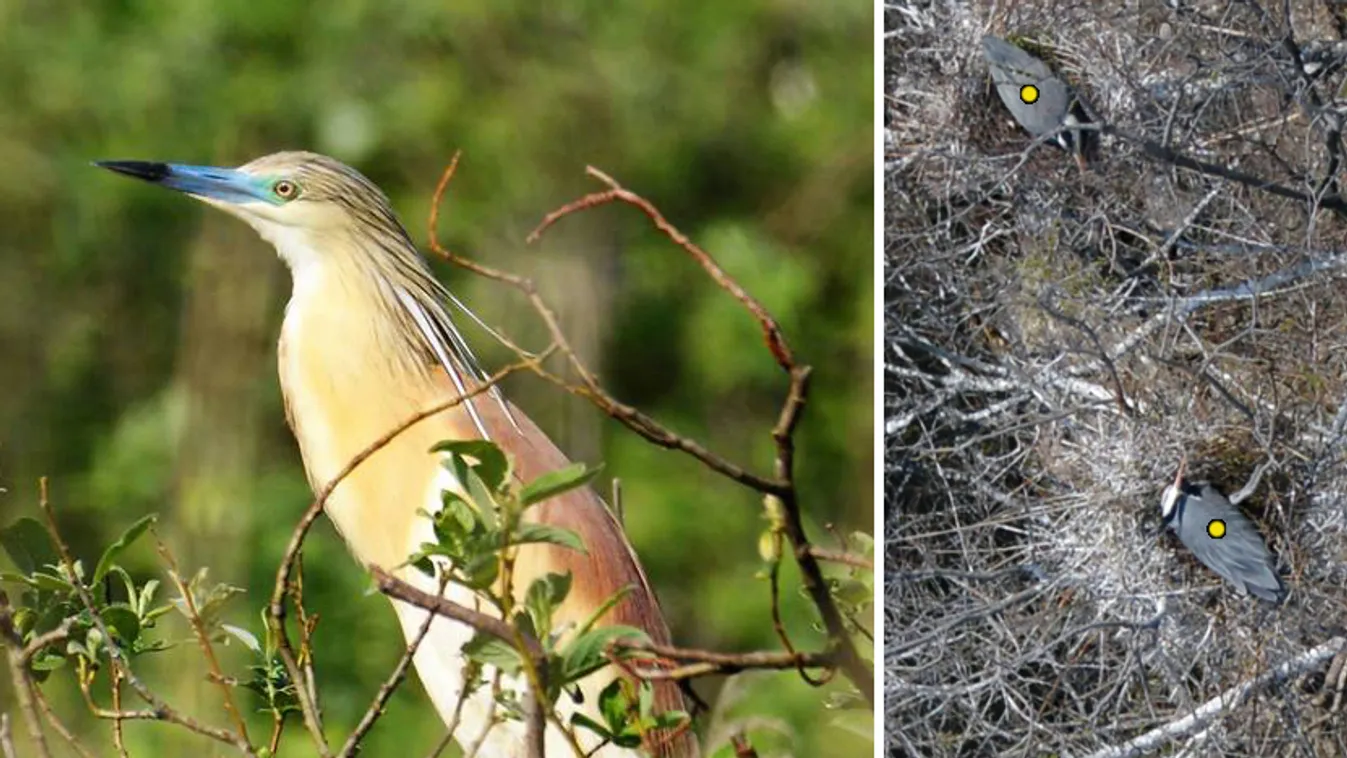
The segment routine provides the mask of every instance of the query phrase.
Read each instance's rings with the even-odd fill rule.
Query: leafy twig
[[[219,686],[221,690],[225,709],[233,721],[238,734],[248,740],[246,725],[234,702],[232,688],[226,683],[226,679],[220,666],[203,619],[198,610],[193,590],[182,580],[176,561],[171,553],[162,541],[157,541],[157,551],[168,569],[169,576],[182,599],[188,620],[208,665],[211,677]]]
[[[560,352],[581,380],[578,386],[543,368],[541,361],[532,361],[528,367],[536,374],[575,395],[587,399],[606,414],[654,444],[687,453],[712,470],[761,493],[779,498],[784,510],[784,533],[791,543],[806,592],[820,612],[831,643],[839,651],[838,664],[870,705],[874,705],[874,675],[857,651],[830,592],[803,526],[794,478],[794,432],[803,411],[808,392],[810,367],[797,364],[775,319],[704,251],[664,218],[650,202],[628,190],[600,170],[589,167],[586,172],[608,186],[607,191],[589,194],[548,214],[527,239],[536,242],[544,231],[570,214],[614,202],[630,204],[641,210],[658,230],[688,254],[724,289],[737,299],[758,322],[770,354],[791,380],[772,436],[777,450],[773,477],[760,476],[663,426],[651,417],[617,400],[602,388],[571,347],[552,311],[529,279],[500,271],[455,254],[437,241],[438,211],[460,156],[455,154],[436,187],[429,216],[429,249],[452,264],[512,286],[525,295],[546,326],[553,347]]]
[[[255,756],[255,752],[245,736],[203,724],[171,707],[144,684],[129,667],[114,635],[98,612],[88,589],[75,571],[73,558],[70,550],[57,529],[54,510],[48,498],[48,480],[44,477],[39,480],[39,507],[46,520],[48,533],[58,550],[62,564],[93,623],[103,636],[113,668],[119,669],[138,696],[153,708],[144,712],[148,718],[172,722],[193,732],[233,746],[246,755]],[[116,718],[129,718],[126,712],[116,711]]]

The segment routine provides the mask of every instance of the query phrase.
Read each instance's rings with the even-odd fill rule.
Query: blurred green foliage
[[[232,605],[232,622],[253,628],[294,522],[312,497],[281,410],[273,348],[289,281],[269,248],[239,223],[176,195],[91,169],[93,158],[137,158],[234,165],[279,149],[316,149],[355,165],[386,190],[417,242],[424,243],[432,189],[455,149],[465,154],[442,211],[439,239],[460,253],[535,279],[583,354],[617,396],[738,461],[766,472],[772,461],[771,426],[786,385],[749,317],[633,208],[608,207],[566,220],[534,246],[523,239],[546,212],[599,186],[583,172],[592,163],[649,199],[775,313],[799,358],[815,367],[813,393],[798,440],[799,476],[814,536],[827,544],[822,525],[869,530],[872,519],[873,4],[754,0],[738,3],[383,3],[372,0],[272,3],[237,0],[0,0],[0,405],[0,524],[35,513],[36,477],[49,476],[63,531],[86,562],[139,517],[157,511],[186,574],[209,565],[213,577],[250,590]],[[681,644],[729,651],[775,647],[766,583],[758,578],[759,499],[675,453],[655,448],[550,386],[513,379],[506,388],[574,458],[605,463],[604,477],[620,477],[625,522]],[[305,552],[306,599],[320,616],[316,640],[327,722],[334,737],[347,733],[402,650],[396,621],[324,521]],[[762,716],[796,755],[850,756],[871,748],[821,705],[824,696],[788,673],[749,676],[719,703],[729,714]],[[441,729],[417,684],[408,684],[368,742],[367,755],[425,754]],[[541,326],[514,291],[438,266],[443,279],[489,323],[527,345],[541,345]],[[211,718],[220,716],[218,693],[204,685],[196,650],[163,653],[142,673],[170,699]],[[174,755],[200,748],[200,740],[163,725],[134,724],[126,730],[132,754]],[[818,645],[813,613],[789,570],[782,611],[797,646]],[[48,695],[94,745],[109,745],[107,727],[83,717],[77,692],[53,678]],[[508,358],[484,332],[466,327],[489,368]],[[159,570],[154,550],[140,549],[121,560],[147,577]],[[698,689],[716,705],[720,683],[702,682]],[[0,684],[0,705],[8,711],[13,695]]]

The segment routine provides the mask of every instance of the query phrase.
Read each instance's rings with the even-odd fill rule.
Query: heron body
[[[417,414],[480,388],[485,377],[445,308],[452,296],[436,281],[382,194],[364,175],[331,158],[307,152],[281,152],[232,169],[130,161],[99,163],[106,168],[186,193],[244,220],[277,250],[291,272],[293,286],[280,335],[278,363],[287,416],[313,490],[320,493],[366,448]],[[434,542],[431,522],[419,513],[439,511],[443,491],[465,489],[429,450],[442,440],[489,439],[513,456],[516,477],[525,482],[569,464],[567,458],[533,422],[493,388],[412,424],[354,468],[331,492],[324,509],[360,563],[381,567],[432,594],[439,594],[439,581],[402,564],[426,542]],[[517,592],[548,572],[571,572],[573,585],[555,623],[580,622],[621,588],[634,587],[600,622],[642,628],[657,644],[669,641],[668,629],[640,565],[618,522],[589,487],[561,494],[529,510],[530,519],[575,531],[586,546],[586,554],[551,545],[528,545],[519,549],[514,575]],[[463,644],[473,636],[472,628],[442,617],[435,619],[414,657],[415,669],[442,719],[450,723],[464,686]],[[487,727],[493,695],[487,685],[465,698],[458,734],[466,742]],[[517,721],[495,725],[482,747],[486,756],[524,756],[524,726]],[[584,681],[579,704],[564,694],[557,705],[565,721],[578,709],[600,722],[597,693],[616,674],[609,670]],[[647,745],[657,756],[697,756],[696,742],[687,734]],[[426,610],[393,600],[406,639],[415,638],[427,617]],[[671,682],[656,682],[656,709],[684,709],[682,695]],[[550,724],[545,738],[547,755],[574,754],[564,736]],[[468,589],[450,583],[444,597],[463,605],[488,610]],[[637,753],[606,745],[595,756],[633,756]],[[588,751],[597,747],[597,738],[581,730],[581,745]],[[503,685],[523,692],[523,678],[502,677]]]
[[[982,38],[983,51],[998,95],[1017,123],[1036,138],[1056,131],[1054,143],[1072,154],[1081,166],[1085,168],[1084,151],[1085,133],[1072,127],[1085,122],[1075,94],[1067,84],[1055,74],[1047,64],[1016,45],[995,36],[987,35]]]
[[[1188,482],[1182,479],[1182,468],[1174,484],[1167,486],[1162,495],[1161,506],[1163,521],[1201,562],[1235,586],[1266,601],[1279,604],[1285,596],[1286,590],[1274,567],[1273,558],[1256,526],[1246,517],[1220,492],[1206,482]]]

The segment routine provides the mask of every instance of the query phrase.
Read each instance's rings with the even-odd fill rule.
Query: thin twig
[[[33,693],[36,702],[41,713],[48,723],[66,742],[71,748],[83,758],[94,758],[93,754],[89,751],[60,719],[46,698],[41,688],[35,686]]]
[[[840,563],[868,570],[873,570],[874,565],[872,560],[850,553],[814,546],[810,546],[809,551],[812,555],[820,560],[827,562]]]
[[[11,676],[11,684],[30,737],[39,755],[45,758],[50,758],[50,753],[33,700],[33,687],[31,678],[27,673],[26,666],[20,659],[20,650],[7,641],[6,650]]]
[[[22,650],[21,657],[24,663],[28,663],[39,652],[46,647],[68,641],[72,619],[64,619],[58,627],[31,639]]]
[[[628,668],[633,675],[643,679],[684,680],[713,674],[728,675],[748,670],[777,670],[797,668],[830,668],[836,665],[836,654],[829,652],[794,652],[762,651],[742,653],[727,653],[642,642],[627,638],[620,638],[610,643],[608,653],[611,660],[618,661],[617,653],[622,650],[648,652],[663,658],[694,663],[673,668]]]
[[[438,758],[453,739],[461,721],[462,712],[470,691],[469,683],[474,681],[478,675],[476,671],[479,665],[465,657],[463,679],[464,685],[460,690],[446,728],[446,732],[427,758]]]
[[[760,476],[675,433],[635,408],[625,405],[606,392],[570,346],[552,309],[543,301],[530,280],[486,267],[457,255],[437,242],[438,211],[460,155],[456,154],[436,187],[429,219],[429,243],[431,250],[455,265],[511,285],[523,292],[544,322],[554,345],[582,381],[577,386],[543,369],[539,361],[530,366],[537,375],[588,401],[653,444],[687,453],[716,472],[753,489],[781,499],[785,513],[785,532],[801,571],[803,587],[819,611],[832,644],[839,650],[839,666],[874,707],[874,673],[857,651],[828,588],[803,526],[794,479],[794,432],[803,411],[808,392],[810,367],[797,364],[777,323],[760,303],[719,267],[711,257],[662,216],[647,200],[626,189],[602,171],[589,166],[587,172],[608,186],[608,191],[589,194],[546,215],[527,240],[535,243],[544,231],[570,214],[613,202],[627,203],[640,209],[658,230],[697,261],[716,283],[736,298],[758,322],[771,356],[790,377],[789,388],[772,435],[777,451],[773,477]]]
[[[182,579],[177,563],[171,552],[161,540],[156,540],[158,554],[167,566],[169,576],[183,601],[189,623],[206,660],[211,677],[221,690],[225,710],[233,721],[237,732],[245,740],[249,740],[245,722],[234,701],[232,689],[227,682],[216,655],[208,632],[197,608],[193,592]]]
[[[245,738],[230,731],[206,725],[172,708],[139,679],[130,668],[114,635],[98,612],[88,589],[76,574],[72,554],[57,528],[54,510],[48,496],[48,480],[43,476],[39,481],[39,507],[44,515],[48,533],[58,550],[63,568],[80,598],[93,623],[103,637],[112,666],[120,671],[137,695],[152,707],[150,718],[174,723],[196,733],[233,746],[248,756],[255,756],[256,752]]]
[[[770,613],[774,632],[789,655],[794,656],[798,653],[785,627],[780,608],[780,577],[781,561],[779,557],[772,561],[768,574],[769,584]],[[807,683],[813,686],[821,686],[831,677],[828,671],[822,678],[814,678],[803,665],[796,665],[797,673]],[[784,527],[773,534],[774,545],[773,549],[779,556],[784,538]],[[784,509],[779,505],[781,501],[776,499],[778,506],[774,509],[784,516]]]
[[[692,256],[718,286],[728,292],[745,307],[758,322],[769,350],[782,370],[790,374],[795,365],[792,353],[777,323],[760,303],[721,268],[708,253],[693,242],[665,218],[649,201],[625,188],[604,172],[592,166],[587,166],[586,172],[611,188],[608,192],[590,194],[548,214],[526,239],[531,244],[537,241],[545,230],[564,217],[578,211],[617,201],[624,202],[640,209],[663,234]]]
[[[742,731],[731,735],[730,739],[735,758],[758,758],[758,753],[749,741],[746,735]]]
[[[1127,758],[1155,750],[1177,738],[1205,729],[1219,716],[1229,714],[1257,689],[1270,683],[1287,679],[1309,670],[1342,651],[1347,641],[1342,637],[1335,637],[1324,643],[1253,678],[1234,686],[1195,709],[1185,716],[1135,738],[1121,746],[1111,747],[1092,754],[1089,758]]]
[[[0,754],[3,754],[4,758],[18,758],[12,741],[9,717],[8,713],[0,713]]]
[[[128,758],[128,752],[125,744],[124,721],[120,714],[122,709],[121,686],[123,679],[120,669],[113,667],[111,674],[111,696],[114,712],[112,716],[113,725],[113,736],[114,746],[121,758]]]
[[[371,566],[370,570],[381,593],[469,626],[479,632],[491,635],[513,646],[523,654],[523,668],[530,683],[530,691],[534,697],[541,697],[546,691],[545,669],[546,653],[536,638],[495,617],[421,590],[404,581],[378,566]],[[568,740],[577,754],[583,756],[583,752],[569,730],[562,724],[549,704],[544,702],[526,713],[526,741],[530,746],[541,745],[544,720],[551,720]]]
[[[501,674],[498,668],[494,673],[491,685],[493,695],[490,699],[487,712],[482,721],[482,729],[472,743],[464,748],[463,752],[464,758],[476,758],[484,744],[490,732],[497,725],[496,713],[498,698],[494,696],[499,693]]]
[[[488,634],[508,643],[514,643],[517,637],[517,630],[501,619],[418,589],[379,566],[371,566],[370,570],[379,591],[383,594],[472,627],[476,631]],[[523,635],[523,652],[538,662],[545,660],[545,653],[540,643],[533,636]]]
[[[375,697],[354,730],[352,731],[339,754],[341,756],[353,756],[359,751],[361,741],[384,712],[388,702],[397,688],[405,678],[414,658],[415,653],[426,637],[435,618],[434,613],[428,613],[413,639],[408,644],[396,666],[379,689]],[[442,596],[448,583],[448,575],[444,574],[440,579],[438,596]]]
[[[445,191],[456,167],[458,158],[457,154],[442,176],[432,199],[429,246],[431,251],[452,264],[482,276],[510,285],[524,294],[543,321],[554,347],[581,378],[583,384],[575,385],[543,368],[540,360],[530,362],[529,367],[535,374],[574,395],[587,400],[653,444],[686,453],[718,473],[761,492],[777,494],[782,486],[780,482],[755,474],[707,449],[698,443],[675,433],[640,411],[617,400],[605,391],[575,353],[561,329],[555,313],[540,296],[534,283],[529,279],[497,270],[461,256],[440,244],[437,237],[438,211]],[[507,347],[522,353],[517,347],[507,343]]]

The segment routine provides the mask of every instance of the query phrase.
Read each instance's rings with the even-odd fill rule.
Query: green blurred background
[[[279,149],[315,149],[354,165],[386,190],[418,244],[424,244],[432,190],[455,149],[465,153],[441,217],[441,241],[467,256],[536,279],[581,353],[617,396],[734,459],[770,471],[770,429],[786,386],[751,319],[633,209],[613,206],[567,220],[532,247],[522,239],[546,212],[599,186],[583,172],[592,163],[653,202],[777,315],[800,360],[816,366],[811,403],[799,435],[799,476],[814,535],[827,543],[822,525],[870,531],[872,522],[873,4],[865,0],[605,3],[168,0],[0,0],[0,488],[0,523],[36,513],[36,478],[49,475],[63,531],[86,561],[140,515],[155,511],[186,572],[209,565],[212,577],[249,589],[231,606],[230,621],[254,629],[292,526],[311,498],[282,410],[273,352],[289,279],[271,249],[242,224],[186,198],[91,168],[93,158],[136,158],[234,166]],[[680,644],[729,651],[776,647],[755,541],[763,526],[758,499],[678,454],[655,448],[546,384],[522,377],[505,388],[575,459],[605,463],[604,478],[620,476],[627,525]],[[321,522],[305,552],[307,600],[318,614],[319,676],[330,733],[344,738],[402,651],[394,618],[327,523]],[[852,756],[870,745],[833,724],[822,694],[785,672],[734,682],[730,698],[710,680],[697,689],[734,715],[763,717],[753,734],[764,755]],[[414,680],[403,687],[367,744],[366,756],[426,754],[442,729]],[[545,342],[533,311],[512,290],[436,264],[441,277],[490,324],[533,348]],[[141,672],[172,701],[218,724],[224,720],[194,645],[142,662]],[[131,754],[224,753],[223,748],[165,725],[129,725]],[[45,689],[101,754],[111,751],[107,725],[90,721],[65,675]],[[797,645],[812,647],[821,639],[791,570],[783,608]],[[464,326],[489,369],[508,357],[483,332]],[[160,569],[147,542],[126,559],[144,577]],[[287,754],[307,741],[296,723]],[[8,684],[0,684],[0,706],[13,710]]]

